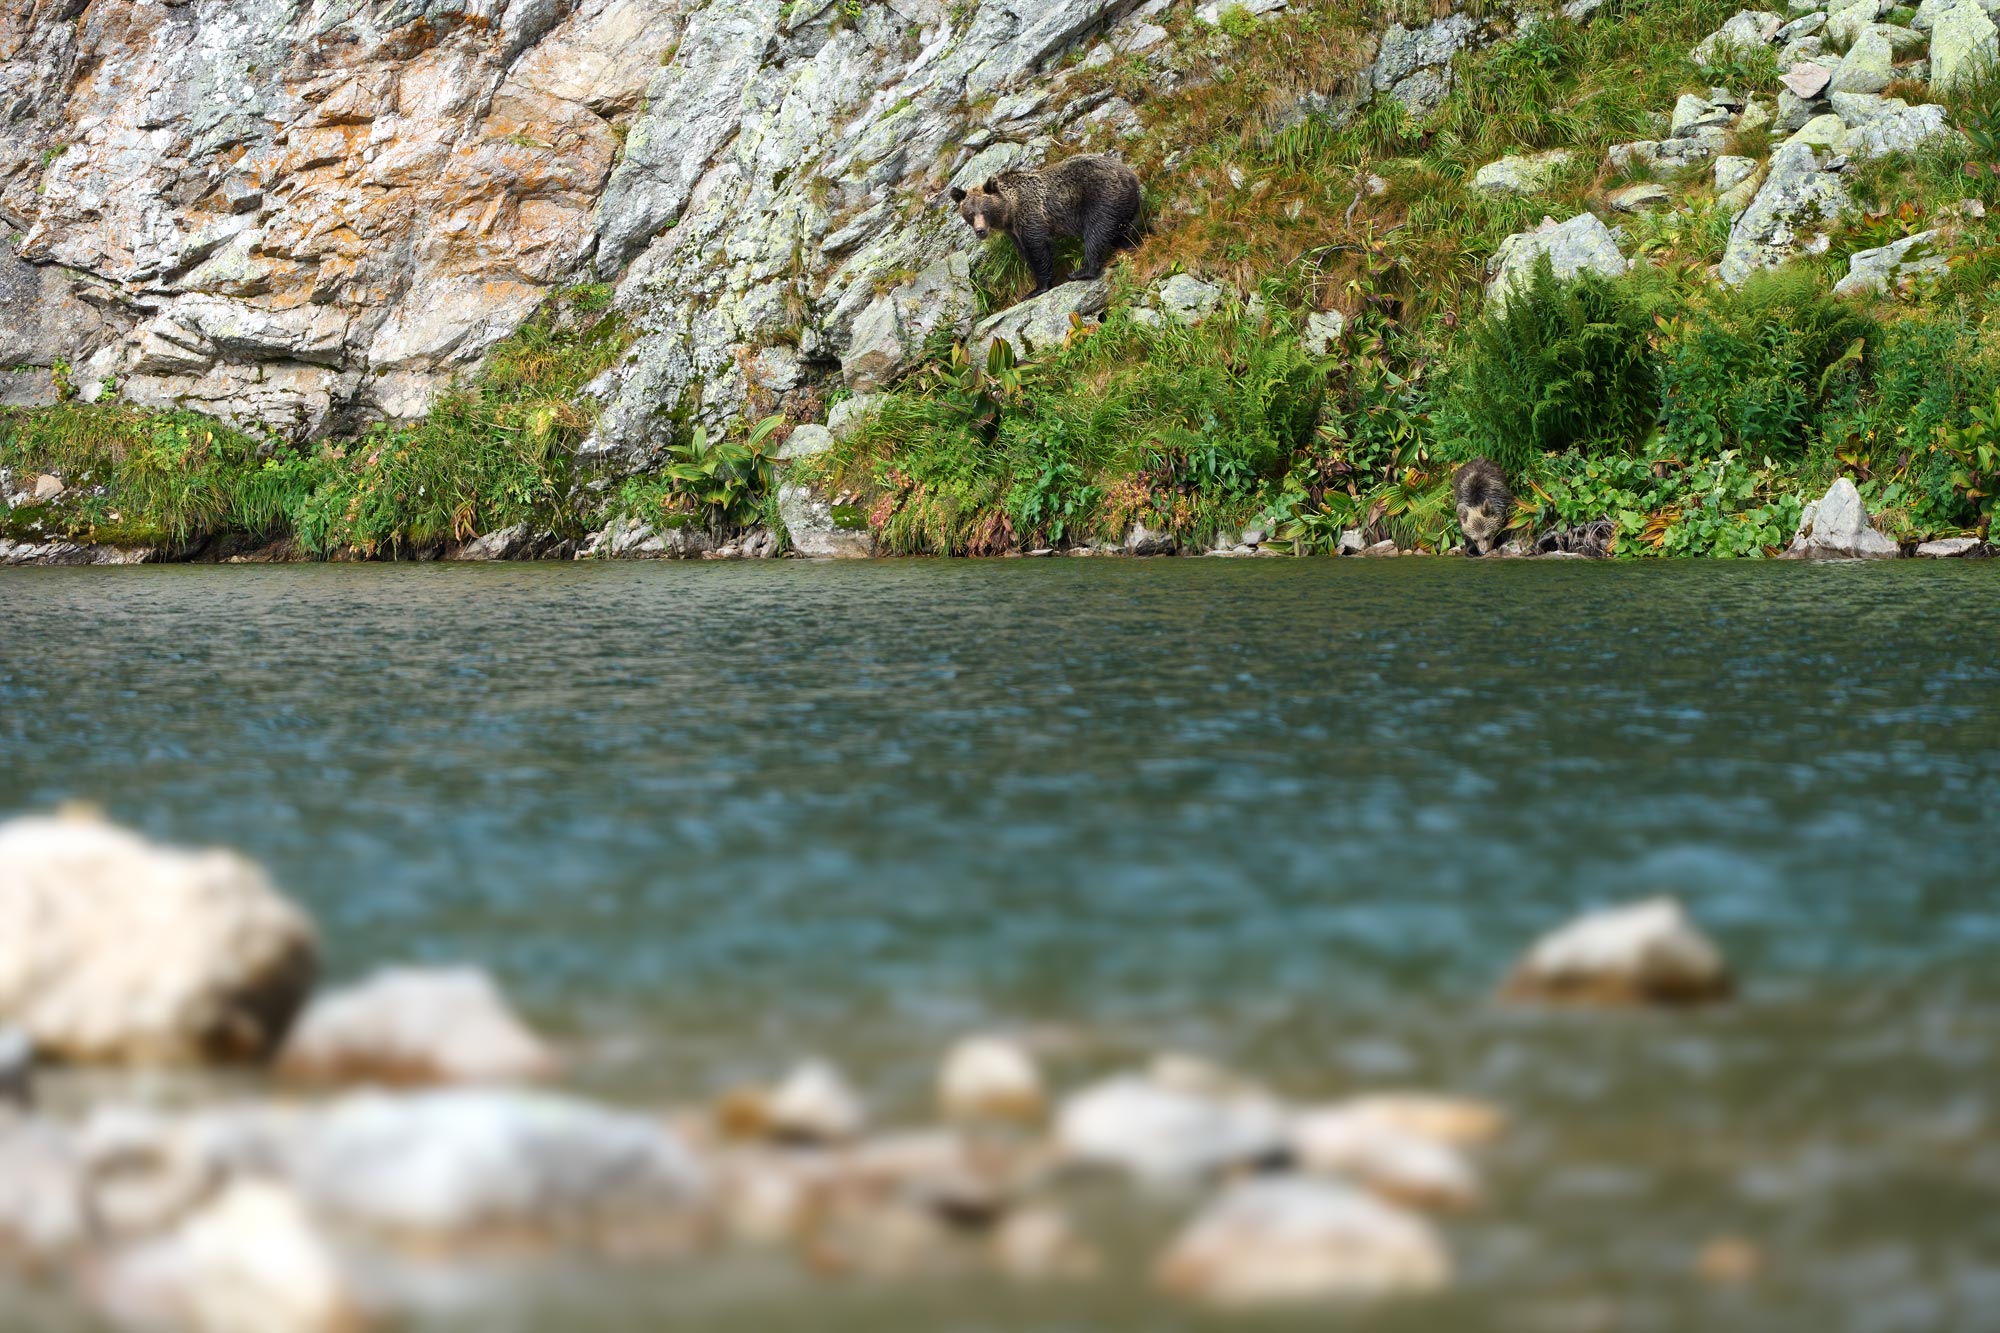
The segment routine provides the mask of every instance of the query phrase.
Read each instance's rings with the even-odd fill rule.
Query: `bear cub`
[[[1464,550],[1467,556],[1481,556],[1491,551],[1505,526],[1512,506],[1512,497],[1503,472],[1496,464],[1482,457],[1465,464],[1453,473],[1452,482],[1457,518],[1465,539]]]
[[[970,191],[955,186],[950,193],[962,216],[982,241],[996,231],[1010,235],[1035,277],[1035,296],[1055,286],[1053,240],[1060,236],[1083,240],[1082,265],[1064,281],[1096,280],[1115,249],[1135,244],[1142,197],[1140,179],[1130,167],[1110,155],[1092,154],[1073,157],[1045,170],[1012,170],[998,174]]]

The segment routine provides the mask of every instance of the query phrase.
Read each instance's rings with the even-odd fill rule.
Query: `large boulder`
[[[1491,277],[1487,287],[1487,299],[1503,305],[1515,288],[1528,283],[1541,256],[1547,255],[1557,278],[1567,280],[1587,271],[1610,277],[1622,276],[1630,267],[1608,227],[1591,213],[1582,213],[1560,224],[1547,217],[1539,228],[1506,237],[1488,266]]]
[[[1894,64],[1895,53],[1891,43],[1879,27],[1871,26],[1860,34],[1842,59],[1831,80],[1830,89],[1837,93],[1877,93],[1895,78]]]
[[[2000,29],[1976,0],[1960,0],[1933,17],[1930,51],[1930,82],[1938,90],[1949,90],[1971,75],[1985,63],[2000,58]]]
[[[1121,1075],[1080,1090],[1062,1103],[1055,1124],[1055,1143],[1062,1158],[1072,1166],[1117,1168],[1148,1182],[1181,1182],[1228,1168],[1282,1158],[1287,1150],[1287,1123],[1282,1107],[1257,1093],[1170,1085],[1154,1077]]]
[[[1538,940],[1515,968],[1505,984],[1503,993],[1513,998],[1586,1003],[1690,1003],[1725,998],[1733,987],[1726,963],[1717,947],[1693,925],[1676,899],[1660,898],[1590,913]]]
[[[1526,195],[1538,193],[1546,189],[1571,156],[1567,149],[1553,149],[1544,152],[1503,157],[1480,167],[1473,177],[1471,188],[1478,192],[1503,195],[1514,194]]]
[[[1887,245],[1855,253],[1850,257],[1849,272],[1834,286],[1837,295],[1878,294],[1885,292],[1896,282],[1926,275],[1941,275],[1948,270],[1948,261],[1945,255],[1930,252],[1930,247],[1936,238],[1936,230],[1926,230]]]
[[[617,1238],[683,1240],[692,1212],[707,1195],[706,1175],[673,1131],[657,1121],[549,1093],[494,1089],[449,1089],[411,1094],[358,1093],[333,1104],[298,1140],[288,1164],[290,1177],[310,1205],[327,1216],[396,1239],[439,1245],[527,1239]]]
[[[1893,558],[1901,555],[1898,544],[1874,529],[1865,506],[1852,480],[1843,476],[1834,482],[1822,499],[1805,506],[1797,532],[1784,557],[1792,559],[1850,559]]]
[[[1811,144],[1792,140],[1773,153],[1767,175],[1755,197],[1733,223],[1717,276],[1728,286],[1739,285],[1753,273],[1783,263],[1795,253],[1804,233],[1837,218],[1848,202],[1847,191],[1836,174],[1822,169]]]
[[[1689,55],[1697,65],[1706,67],[1728,50],[1743,52],[1767,45],[1777,37],[1786,22],[1782,16],[1766,11],[1740,10],[1717,30],[1701,41]]]
[[[1109,289],[1104,279],[1088,282],[1065,282],[1042,294],[1023,301],[980,322],[973,333],[974,361],[982,366],[993,341],[1007,341],[1016,356],[1023,359],[1062,347],[1075,329],[1093,327],[1108,305]]]
[[[867,558],[875,553],[875,540],[863,516],[851,506],[837,505],[807,486],[787,481],[780,484],[778,494],[779,513],[792,549],[801,556],[822,559],[844,559]]]
[[[1451,1273],[1450,1256],[1435,1231],[1423,1219],[1338,1183],[1275,1176],[1233,1184],[1175,1237],[1157,1264],[1156,1278],[1168,1291],[1212,1305],[1230,1307],[1281,1305],[1345,1298],[1366,1298],[1431,1291],[1448,1283]]]
[[[308,917],[279,894],[259,868],[234,852],[169,849],[90,817],[23,817],[0,826],[0,1022],[19,1027],[47,1057],[65,1061],[181,1064],[262,1059],[276,1046],[313,985],[318,950]]]
[[[545,1077],[555,1071],[555,1054],[522,1022],[487,974],[472,968],[433,969],[395,968],[381,970],[357,985],[315,1001],[300,1018],[279,1056],[279,1072],[306,1081],[404,1084],[517,1082]]]

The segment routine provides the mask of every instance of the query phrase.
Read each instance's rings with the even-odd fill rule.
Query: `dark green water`
[[[1164,1046],[1207,1053],[1303,1098],[1383,1085],[1441,1087],[1503,1102],[1518,1128],[1488,1159],[1492,1202],[1447,1228],[1463,1272],[1456,1296],[1337,1320],[1366,1329],[1997,1329],[2000,1313],[2000,563],[1872,566],[1416,561],[1203,561],[0,570],[0,812],[84,797],[161,837],[242,847],[319,915],[338,975],[397,959],[476,960],[494,969],[535,1018],[581,1051],[585,1086],[633,1102],[689,1100],[819,1051],[845,1062],[889,1119],[917,1113],[942,1044],[969,1028],[1051,1023],[1076,1034],[1073,1076]],[[1742,1001],[1705,1015],[1556,1015],[1499,1009],[1488,995],[1520,948],[1583,906],[1678,892],[1742,972]],[[716,1280],[622,1294],[601,1327],[1155,1328],[1180,1320],[1114,1281],[1064,1296],[982,1298],[976,1318],[949,1291],[843,1291]],[[1711,1290],[1691,1276],[1694,1252],[1720,1234],[1756,1241],[1767,1272],[1749,1287]]]

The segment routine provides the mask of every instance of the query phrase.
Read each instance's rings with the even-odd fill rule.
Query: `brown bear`
[[[954,187],[950,193],[961,215],[982,240],[997,231],[1010,235],[1035,277],[1035,296],[1055,285],[1053,239],[1072,236],[1083,240],[1082,265],[1064,281],[1096,280],[1114,250],[1136,243],[1143,188],[1134,170],[1113,156],[1093,154],[1073,157],[1045,170],[1011,170],[998,174],[970,191]]]
[[[1464,554],[1476,557],[1491,551],[1506,524],[1512,505],[1512,497],[1503,472],[1496,464],[1482,457],[1465,464],[1453,473],[1452,482],[1457,518],[1464,536]]]

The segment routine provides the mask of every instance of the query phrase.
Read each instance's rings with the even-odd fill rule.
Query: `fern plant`
[[[1539,454],[1580,449],[1595,451],[1629,444],[1644,435],[1656,420],[1660,382],[1648,348],[1652,323],[1650,301],[1636,285],[1586,273],[1570,281],[1559,280],[1545,255],[1524,287],[1517,287],[1504,307],[1488,315],[1472,330],[1466,360],[1453,386],[1448,411],[1471,453],[1484,454],[1511,472],[1525,470]]]

